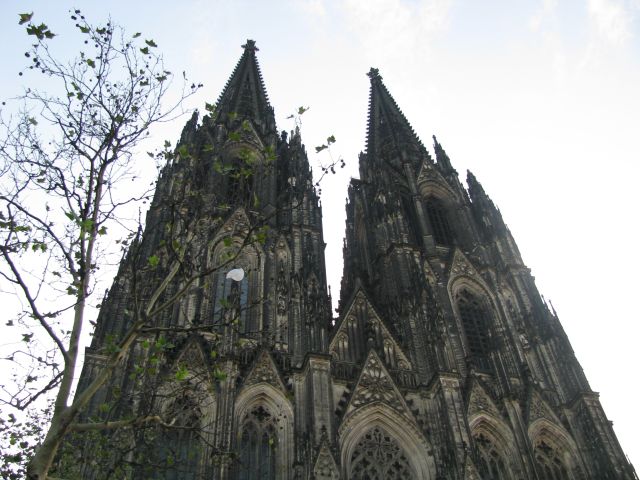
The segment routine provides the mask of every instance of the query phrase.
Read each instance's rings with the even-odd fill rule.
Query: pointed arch
[[[501,420],[485,413],[480,413],[469,419],[469,424],[477,467],[482,478],[494,480],[508,480],[512,478],[517,478],[521,468],[516,463],[519,457],[513,448],[515,440],[509,427]]]
[[[449,286],[449,292],[459,330],[464,351],[464,355],[468,362],[475,367],[487,371],[491,369],[491,361],[490,354],[493,348],[491,332],[496,328],[497,310],[493,299],[485,285],[465,275],[460,275],[451,280]],[[457,253],[453,260],[459,264],[451,269],[458,269],[472,273],[476,273],[465,258],[459,259]]]
[[[200,348],[194,341],[189,341],[174,364],[173,370],[177,372],[183,362],[189,365],[185,379],[177,381],[175,373],[168,376],[173,380],[163,383],[155,392],[153,400],[155,410],[164,423],[140,437],[140,441],[146,441],[145,435],[152,434],[154,440],[146,445],[150,447],[147,460],[156,472],[161,472],[161,476],[153,476],[167,480],[196,480],[209,474],[211,456],[217,408],[217,400],[215,396],[210,374]]]
[[[429,222],[435,243],[439,245],[450,246],[454,244],[454,239],[453,230],[449,221],[448,209],[445,203],[437,197],[430,194],[424,201],[427,218]]]
[[[272,385],[265,383],[258,383],[242,389],[236,400],[234,419],[234,424],[236,451],[240,452],[240,463],[237,468],[238,479],[260,478],[265,479],[290,479],[290,467],[293,461],[293,408],[282,392]]]
[[[538,475],[541,480],[571,480],[581,478],[582,468],[580,464],[577,446],[567,431],[560,426],[553,423],[545,418],[539,418],[530,424],[528,431]]]
[[[263,285],[264,269],[264,253],[259,245],[252,244],[244,245],[243,238],[248,227],[248,219],[243,209],[238,209],[220,229],[229,235],[218,234],[211,247],[208,262],[208,266],[214,273],[209,285],[210,292],[208,308],[205,314],[209,317],[208,321],[216,325],[233,324],[242,337],[257,337],[262,329],[262,303],[257,300],[262,297],[261,285]],[[244,277],[241,281],[237,282],[227,278],[227,273],[234,268],[242,268],[245,273]]]
[[[409,422],[395,410],[380,402],[366,405],[346,416],[338,431],[342,472],[342,478],[370,478],[435,479],[435,465],[430,446],[418,428]],[[376,452],[385,454],[380,456]]]

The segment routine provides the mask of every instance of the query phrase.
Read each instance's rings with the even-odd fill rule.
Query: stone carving
[[[497,418],[501,418],[501,415],[498,409],[487,393],[483,389],[477,381],[473,385],[468,404],[468,413],[469,417],[479,413],[489,413]]]
[[[244,386],[248,386],[259,383],[267,383],[284,392],[285,389],[278,373],[277,369],[270,356],[265,350],[259,356],[253,368],[244,381]]]
[[[451,269],[451,273],[457,275],[464,275],[473,277],[476,273],[475,269],[464,255],[458,250],[455,254]]]
[[[314,478],[317,480],[338,480],[340,476],[338,468],[333,456],[328,447],[326,440],[323,441],[319,450],[313,470]]]
[[[347,413],[358,408],[370,403],[377,402],[383,403],[393,408],[405,416],[410,418],[409,412],[405,402],[395,385],[394,381],[386,370],[378,356],[372,351],[370,351],[361,374],[350,401]]]

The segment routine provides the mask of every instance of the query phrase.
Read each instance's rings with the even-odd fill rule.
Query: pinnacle
[[[240,46],[246,51],[253,52],[259,51],[259,49],[256,45],[256,41],[249,39],[247,39],[246,44]]]

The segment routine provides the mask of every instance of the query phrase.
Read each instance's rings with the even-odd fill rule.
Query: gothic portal
[[[470,171],[465,189],[442,146],[434,139],[435,159],[430,156],[388,91],[376,69],[369,72],[371,86],[366,151],[359,156],[360,178],[351,180],[348,193],[344,267],[337,319],[333,319],[327,289],[321,207],[299,131],[278,134],[257,61],[255,42],[249,41],[216,106],[200,119],[197,112],[185,126],[172,160],[163,168],[143,232],[135,239],[103,304],[80,383],[81,390],[99,373],[107,351],[131,326],[132,311],[151,301],[167,307],[146,311],[149,317],[125,362],[88,408],[85,419],[160,418],[157,422],[139,423],[134,430],[102,436],[100,441],[110,445],[106,454],[95,439],[84,442],[83,478],[106,478],[119,468],[133,478],[184,479],[532,479],[556,480],[637,478],[622,451],[595,392],[591,390],[555,312],[544,303],[497,208]],[[242,271],[239,277],[229,278],[229,270]]]

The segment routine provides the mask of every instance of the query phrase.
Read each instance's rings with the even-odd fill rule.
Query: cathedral
[[[103,303],[81,377],[79,392],[100,373],[108,351],[130,330],[134,317],[144,319],[125,361],[94,397],[82,417],[87,421],[134,419],[128,428],[69,443],[82,453],[81,478],[226,479],[338,479],[521,480],[638,479],[618,442],[596,392],[592,391],[555,311],[544,302],[499,211],[474,175],[468,171],[465,188],[443,147],[434,139],[434,157],[423,145],[391,95],[377,69],[371,68],[367,141],[359,160],[360,178],[351,180],[348,191],[343,275],[336,318],[327,287],[321,205],[299,130],[279,133],[260,72],[255,42],[249,40],[215,107],[209,104],[203,117],[196,113],[185,125],[175,152],[162,170],[144,228],[131,243]]]

